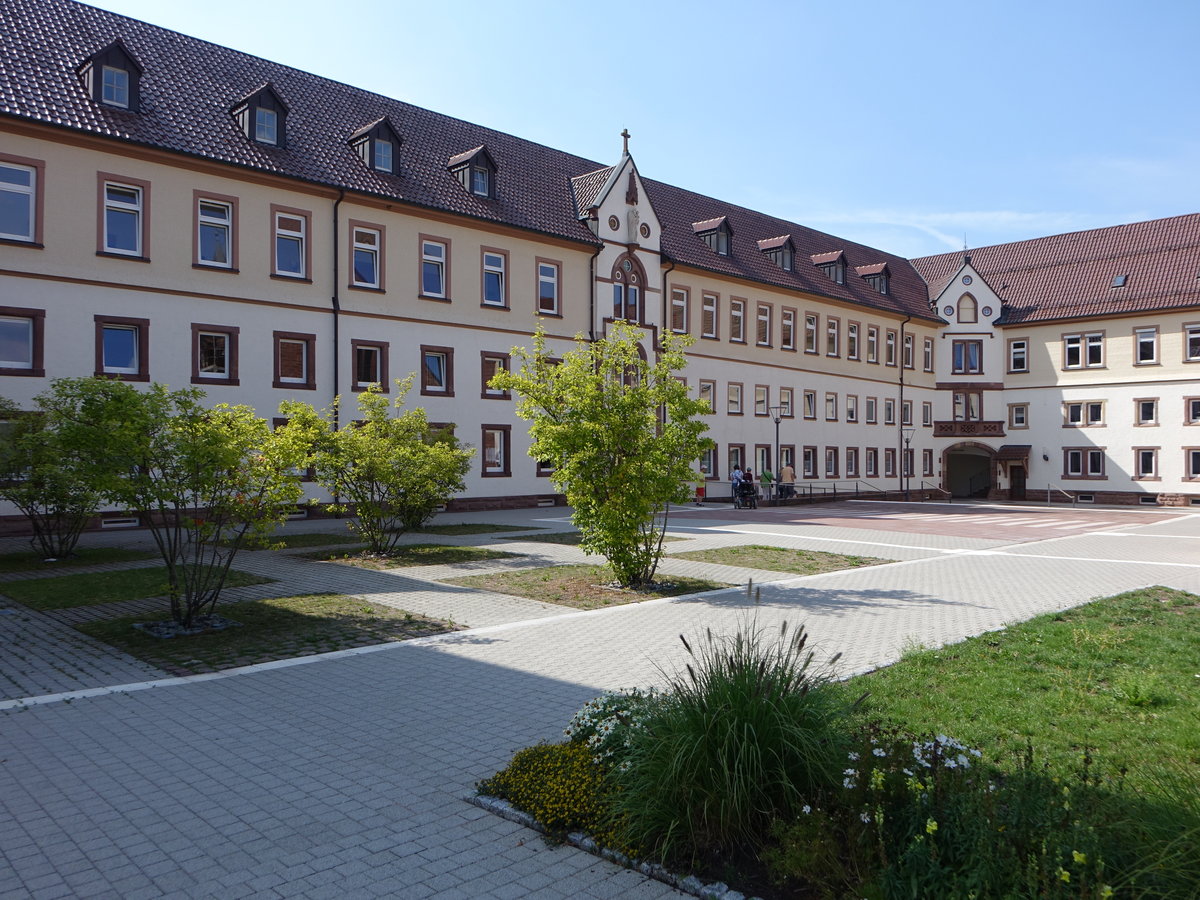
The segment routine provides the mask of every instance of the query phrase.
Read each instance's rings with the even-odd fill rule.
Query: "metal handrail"
[[[922,479],[921,484],[921,490],[931,490],[936,491],[942,494],[946,497],[947,502],[953,502],[953,496],[950,491],[935,485],[930,485]]]
[[[1067,497],[1071,502],[1073,507],[1077,506],[1078,500],[1077,495],[1072,494],[1058,486],[1048,482],[1047,487],[1047,497],[1046,499],[1047,505],[1051,505],[1051,488]]]

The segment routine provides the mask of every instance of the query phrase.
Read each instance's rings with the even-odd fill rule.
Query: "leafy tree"
[[[23,412],[9,399],[0,397],[0,418],[6,421],[0,431],[0,498],[12,503],[28,518],[33,531],[32,546],[45,558],[63,558],[71,555],[86,524],[99,507],[103,498],[99,486],[109,461],[98,449],[85,444],[73,446],[64,439],[64,421],[44,410],[41,397],[35,398],[35,411]]]
[[[621,585],[639,586],[652,582],[661,555],[668,504],[689,501],[697,459],[713,443],[703,435],[708,427],[699,417],[708,412],[707,404],[689,396],[687,386],[675,376],[686,364],[687,337],[665,335],[654,362],[648,362],[639,351],[640,328],[618,320],[604,338],[590,343],[578,335],[576,346],[557,365],[547,356],[544,333],[536,333],[533,353],[514,347],[514,357],[521,360],[520,370],[499,372],[491,381],[492,386],[519,394],[518,414],[531,421],[531,457],[555,462],[552,479],[574,510],[573,520],[581,532],[583,550],[605,556]]]
[[[44,403],[52,419],[63,422],[63,443],[72,452],[100,452],[110,465],[96,487],[106,502],[138,512],[149,529],[167,568],[172,617],[186,628],[215,605],[236,552],[250,539],[263,539],[282,523],[304,492],[293,470],[303,464],[311,437],[295,424],[275,431],[249,407],[221,405],[211,408],[203,405],[204,393],[196,389],[172,390],[158,383],[141,392],[128,384],[104,379],[63,379],[55,382]]]
[[[358,395],[358,420],[335,430],[330,421],[341,399],[335,398],[334,410],[320,416],[309,405],[294,401],[284,402],[280,411],[305,430],[317,435],[310,462],[317,480],[338,501],[327,506],[331,512],[353,512],[358,520],[350,525],[368,542],[371,553],[390,553],[404,532],[423,526],[449,497],[462,489],[473,450],[462,448],[452,434],[430,427],[424,408],[413,408],[391,416],[392,410],[400,411],[413,382],[411,377],[397,381],[397,395],[391,403],[376,385]]]

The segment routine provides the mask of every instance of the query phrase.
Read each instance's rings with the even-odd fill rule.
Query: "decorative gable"
[[[402,143],[402,139],[387,117],[385,116],[365,126],[352,134],[348,143],[359,155],[368,167],[377,171],[390,174],[398,174],[398,163],[397,152]]]
[[[758,249],[769,257],[782,271],[792,272],[794,267],[795,248],[790,235],[784,235],[776,237],[757,241]]]
[[[496,185],[498,166],[484,144],[473,149],[450,157],[447,164],[448,170],[456,177],[468,192],[482,198],[493,198],[497,196]]]
[[[726,215],[693,223],[693,231],[714,251],[723,256],[729,256],[731,239],[733,232]]]
[[[289,108],[269,82],[239,101],[230,111],[248,138],[260,144],[282,148],[286,146],[286,119]]]
[[[143,71],[141,66],[119,37],[106,47],[89,57],[79,69],[79,73],[90,96],[97,102],[109,107],[137,112],[140,108],[140,79]]]

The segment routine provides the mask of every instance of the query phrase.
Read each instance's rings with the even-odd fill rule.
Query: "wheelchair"
[[[755,484],[741,480],[736,486],[734,494],[734,505],[735,509],[758,509],[757,496],[757,489]]]

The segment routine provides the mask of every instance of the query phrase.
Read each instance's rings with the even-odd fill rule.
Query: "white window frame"
[[[741,299],[731,299],[730,304],[731,328],[730,341],[738,343],[745,343],[745,300]]]
[[[353,382],[356,387],[365,387],[371,384],[380,384],[383,388],[382,380],[383,348],[379,346],[370,344],[359,344],[354,347],[354,356],[352,361],[354,378]],[[373,377],[366,379],[360,377],[361,373],[360,358],[369,357],[373,360],[372,373]]]
[[[145,193],[142,187],[113,181],[105,181],[104,186],[105,207],[103,221],[103,242],[104,252],[135,257],[142,257],[144,244],[144,203]],[[109,235],[109,212],[133,215],[135,224],[134,231],[136,238],[136,246],[132,249],[111,246]],[[110,196],[110,189],[129,192],[135,195],[136,201],[121,200]]]
[[[278,145],[279,123],[279,116],[277,111],[263,106],[253,106],[254,122],[254,138],[256,142],[274,146]]]
[[[891,398],[885,398],[883,403],[884,409],[883,423],[886,425],[895,425],[896,421],[895,412],[895,400]]]
[[[8,194],[26,198],[29,228],[27,233],[0,232],[0,238],[28,242],[34,241],[37,233],[37,182],[38,172],[35,167],[0,160],[0,170],[9,170],[28,174],[29,185],[24,185],[5,179],[0,181],[0,194]]]
[[[289,277],[307,278],[307,262],[306,249],[308,222],[306,216],[276,210],[275,217],[274,239],[276,246],[274,274]],[[293,244],[297,247],[298,270],[289,270],[281,267],[282,254],[278,250],[281,242]],[[299,222],[299,229],[288,227],[283,224],[284,219]]]
[[[702,337],[706,338],[715,339],[719,337],[719,304],[717,295],[707,293],[702,295]],[[705,328],[706,322],[711,324],[711,328]]]
[[[770,347],[772,335],[771,307],[764,304],[758,304],[756,311],[756,345],[762,347]]]
[[[352,256],[351,260],[352,284],[358,287],[377,289],[381,288],[381,256],[382,234],[380,230],[366,227],[354,226],[352,230]],[[360,254],[370,260],[374,276],[372,280],[364,280],[359,277],[358,261]]]
[[[729,383],[727,386],[727,414],[734,415],[739,415],[743,413],[743,385],[739,383]]]
[[[508,443],[510,432],[504,429],[496,428],[483,428],[481,455],[482,471],[487,474],[500,475],[508,472],[507,461],[509,450]],[[494,456],[490,456],[493,448],[488,446],[490,442],[494,442]]]
[[[779,396],[780,418],[792,418],[794,414],[793,403],[794,405],[794,392],[792,387],[781,387],[779,390]]]
[[[450,394],[450,354],[444,351],[427,349],[422,351],[421,364],[422,369],[421,388],[422,393]],[[440,361],[440,381],[433,381],[432,372],[427,366],[427,362],[431,357]]]
[[[1158,424],[1158,408],[1159,404],[1157,398],[1140,398],[1135,400],[1135,424],[1142,426]],[[1146,404],[1150,404],[1151,415],[1147,418],[1144,414]]]
[[[785,308],[781,310],[781,349],[788,350],[795,350],[795,338],[796,310],[789,308]]]
[[[923,343],[923,371],[928,372],[932,372],[934,367],[934,343],[932,338],[926,336]]]
[[[831,317],[827,318],[826,331],[826,351],[825,355],[829,357],[840,357],[840,320]]]
[[[233,268],[233,224],[234,218],[233,205],[228,202],[200,197],[197,203],[197,262],[202,265],[220,268]],[[206,228],[223,234],[226,261],[206,257],[203,233]],[[222,211],[223,215],[214,214],[217,209]],[[210,210],[206,214],[206,206]]]
[[[847,395],[845,402],[845,421],[849,423],[858,423],[858,399],[857,395]]]
[[[1142,327],[1134,330],[1134,366],[1156,365],[1159,363],[1158,342],[1158,329],[1154,327]],[[1142,355],[1146,348],[1149,353],[1149,358],[1143,360]]]
[[[1185,328],[1184,339],[1184,360],[1190,362],[1200,362],[1200,325],[1187,325]]]
[[[101,355],[102,371],[107,374],[138,375],[141,371],[140,344],[140,327],[136,325],[113,324],[103,323],[101,327]],[[106,357],[107,347],[104,338],[105,333],[119,331],[131,333],[133,340],[133,346],[132,365],[124,367],[109,364]]]
[[[128,70],[116,66],[102,65],[101,70],[101,102],[110,106],[128,109],[130,101],[130,74]]]
[[[915,359],[915,336],[911,334],[906,333],[903,338],[902,355],[902,366],[906,369],[914,369]]]
[[[232,378],[231,371],[233,349],[231,333],[224,331],[200,331],[195,334],[197,343],[196,350],[197,355],[196,370],[197,377],[203,379],[226,380]],[[220,370],[206,370],[203,363],[204,338],[218,338],[223,345],[224,368]]]
[[[1156,479],[1158,475],[1158,448],[1139,447],[1134,449],[1134,477],[1138,479]],[[1148,460],[1149,466],[1144,465]]]
[[[494,307],[507,307],[506,278],[506,257],[501,253],[489,251],[483,251],[481,276],[483,283],[482,305]],[[488,289],[489,283],[498,286],[498,296],[495,300],[488,297]]]
[[[24,342],[28,351],[28,358],[23,360],[9,359],[0,359],[0,368],[7,369],[32,370],[34,366],[35,353],[36,327],[34,319],[30,317],[5,315],[0,317],[0,323],[6,323],[20,324],[27,329],[27,338]]]
[[[819,351],[818,336],[819,324],[819,316],[815,314],[806,314],[804,324],[804,353],[817,354]]]
[[[847,325],[847,359],[854,360],[858,360],[860,351],[859,346],[859,335],[860,325],[856,322],[849,322]]]
[[[421,294],[425,296],[444,299],[446,295],[446,276],[448,249],[445,243],[439,241],[424,239],[422,243],[421,254]],[[427,278],[427,270],[430,266],[435,268],[439,285],[436,291],[430,290]],[[431,252],[431,248],[437,248],[437,252]]]
[[[279,373],[279,382],[293,384],[308,384],[311,362],[309,355],[310,346],[309,341],[291,338],[278,338],[280,360],[282,361],[283,354],[282,349],[284,344],[295,344],[301,346],[300,358],[302,362],[301,372],[299,376],[288,376],[284,374],[281,362]]]
[[[537,264],[538,268],[538,313],[548,315],[560,315],[560,297],[559,293],[560,275],[560,268],[558,264],[550,262],[539,261]],[[545,303],[547,299],[551,301],[548,308]]]
[[[675,333],[688,333],[688,293],[686,289],[674,288],[671,294],[671,314],[670,323],[671,331]]]
[[[1008,348],[1009,353],[1008,366],[1008,371],[1013,373],[1022,372],[1028,372],[1028,340],[1024,339],[1014,339],[1009,341]]]
[[[373,168],[381,172],[394,173],[394,144],[390,139],[377,137],[373,138],[372,155]]]

